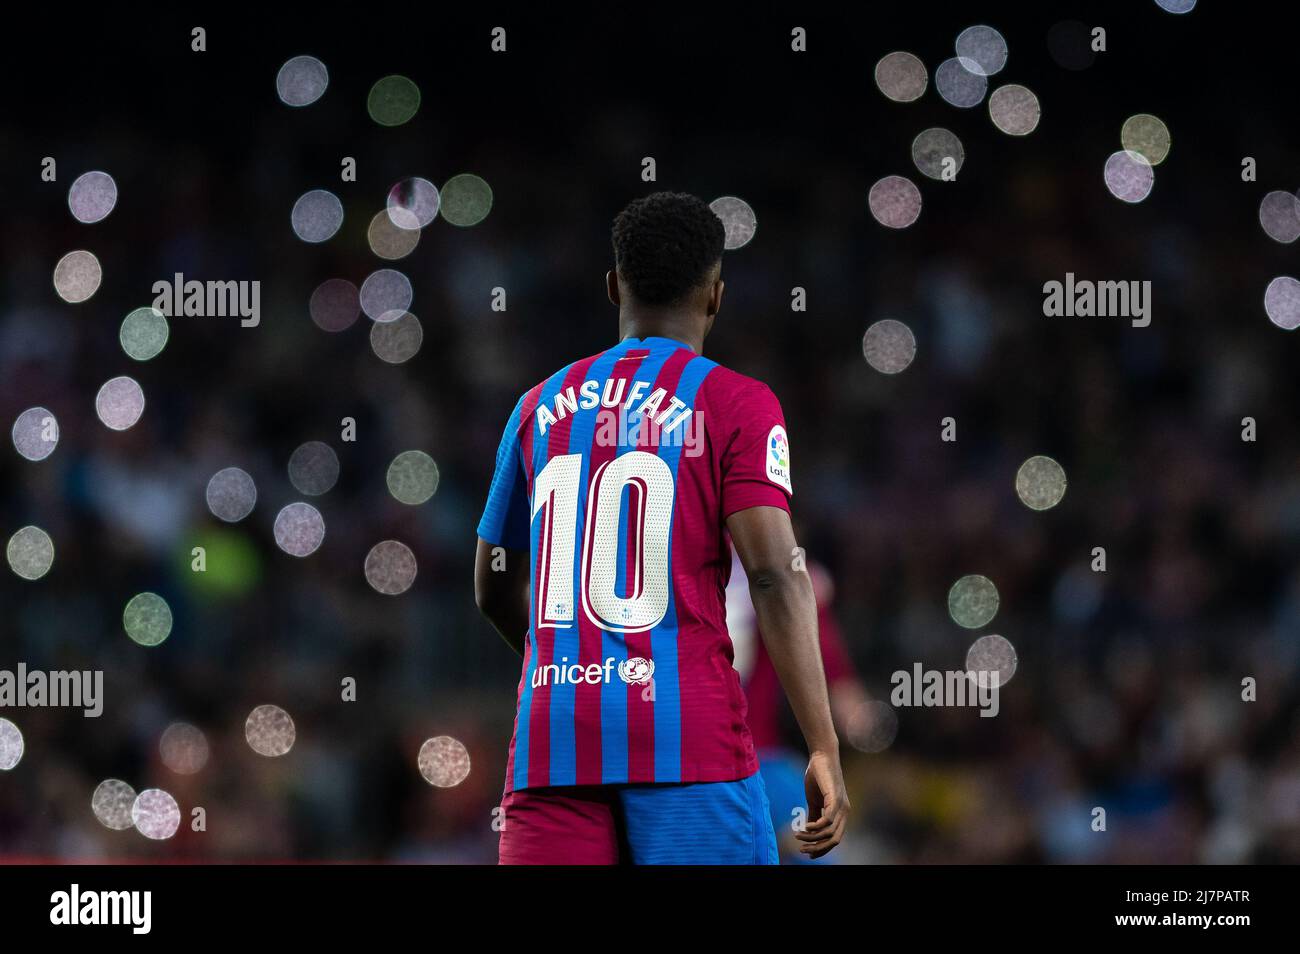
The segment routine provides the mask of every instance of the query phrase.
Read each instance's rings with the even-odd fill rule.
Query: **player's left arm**
[[[849,804],[840,763],[838,740],[833,723],[817,633],[817,610],[812,586],[807,573],[791,556],[798,552],[788,511],[779,507],[757,506],[731,514],[726,523],[747,576],[758,625],[766,648],[808,746],[810,756],[805,782],[810,818],[797,836],[801,853],[821,857],[840,843],[846,829]]]
[[[528,627],[529,600],[528,596],[529,574],[529,561],[526,551],[504,549],[478,537],[474,575],[475,600],[479,609],[510,647],[522,656],[524,649],[524,640]]]
[[[846,828],[849,807],[819,645],[817,609],[812,585],[794,536],[787,499],[792,493],[789,446],[780,405],[771,390],[754,382],[735,386],[720,414],[709,414],[720,450],[721,506],[728,531],[749,580],[752,603],[765,647],[805,738],[810,756],[805,782],[810,818],[796,837],[802,842],[801,852],[819,858],[840,843]]]

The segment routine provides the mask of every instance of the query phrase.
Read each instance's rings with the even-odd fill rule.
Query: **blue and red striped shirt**
[[[758,769],[726,624],[725,591],[732,563],[723,523],[734,512],[756,506],[790,507],[789,447],[780,405],[768,387],[696,354],[686,345],[663,337],[627,338],[612,348],[563,368],[521,396],[506,426],[478,535],[490,544],[530,552],[530,615],[505,790],[561,785],[721,781],[746,778]]]

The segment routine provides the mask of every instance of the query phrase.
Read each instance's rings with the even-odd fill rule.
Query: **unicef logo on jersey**
[[[655,666],[653,661],[640,657],[633,657],[619,663],[617,671],[620,678],[629,685],[645,685],[649,684],[655,670]]]

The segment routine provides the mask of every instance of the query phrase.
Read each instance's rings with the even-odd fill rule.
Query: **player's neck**
[[[625,309],[620,314],[620,340],[630,337],[641,338],[654,337],[665,338],[680,342],[688,347],[697,354],[703,354],[704,332],[700,322],[692,316],[681,313],[658,311],[652,313],[634,312]]]

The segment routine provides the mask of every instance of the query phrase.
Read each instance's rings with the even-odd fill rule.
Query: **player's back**
[[[479,535],[489,542],[530,552],[530,623],[506,788],[584,784],[719,781],[748,777],[757,766],[745,721],[745,702],[731,658],[723,595],[731,564],[723,523],[731,513],[757,505],[788,507],[789,479],[788,446],[780,406],[766,385],[722,367],[673,339],[627,338],[612,348],[564,367],[522,395],[507,425]]]

